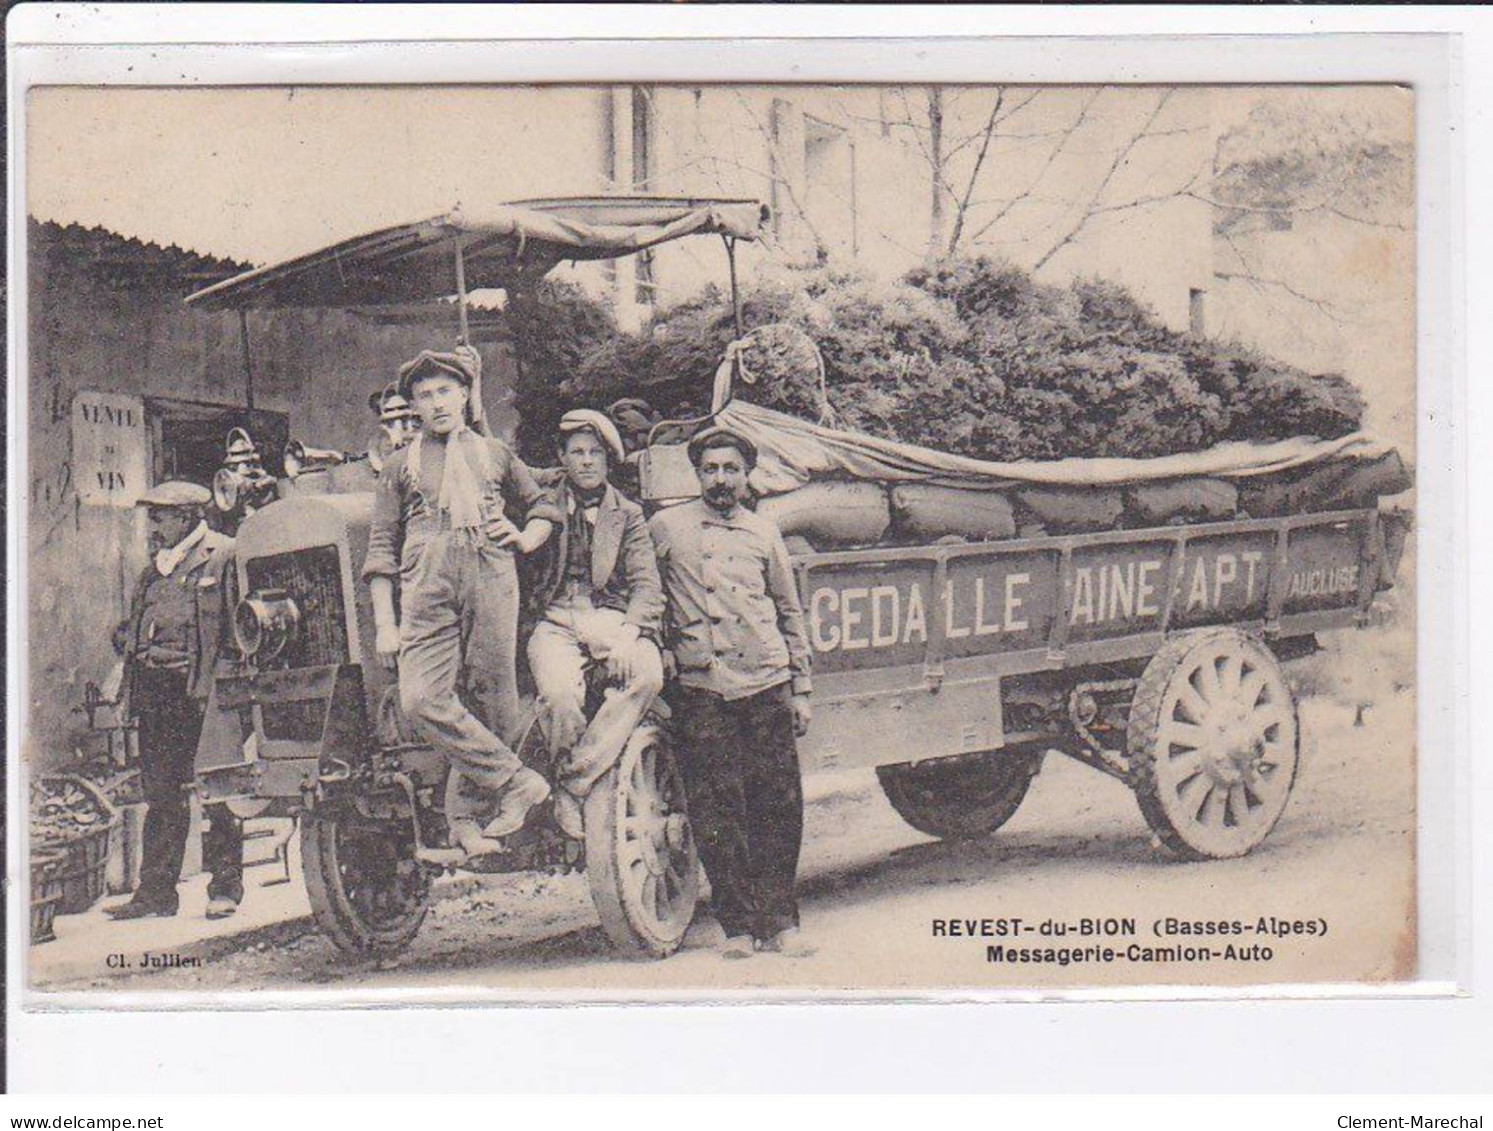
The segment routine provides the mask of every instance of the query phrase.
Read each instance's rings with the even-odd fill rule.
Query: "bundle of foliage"
[[[522,423],[517,439],[520,453],[527,461],[546,466],[553,462],[552,438],[560,417],[568,407],[578,407],[561,393],[569,378],[583,368],[586,359],[621,338],[619,329],[608,307],[587,295],[580,287],[567,281],[545,280],[532,289],[513,291],[504,309],[517,368],[514,403]]]
[[[1364,409],[1358,392],[1340,375],[1311,375],[1235,345],[1170,330],[1120,286],[1084,279],[1062,288],[1039,283],[1022,270],[981,257],[916,269],[892,284],[824,269],[765,279],[744,292],[745,326],[756,328],[741,359],[752,381],[737,388],[741,398],[808,419],[960,454],[999,460],[1100,456],[1150,457],[1195,450],[1226,440],[1271,440],[1303,435],[1332,438],[1356,429]],[[708,409],[712,374],[736,332],[728,295],[710,289],[692,301],[662,312],[636,336],[607,331],[604,318],[567,308],[543,333],[550,338],[546,367],[573,363],[559,387],[565,402],[602,406],[621,396],[643,396],[667,417],[698,416]],[[823,368],[804,347],[805,336],[817,344]],[[558,343],[556,324],[576,337]],[[575,291],[564,302],[590,303]]]

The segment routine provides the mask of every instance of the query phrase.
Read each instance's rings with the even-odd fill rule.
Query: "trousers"
[[[588,594],[560,596],[548,606],[543,620],[535,628],[527,645],[530,667],[541,702],[549,751],[556,762],[555,782],[577,798],[584,798],[615,763],[631,734],[663,686],[662,660],[653,642],[637,636],[620,611],[594,605]],[[587,667],[602,664],[625,648],[633,662],[632,678],[624,684],[606,688],[602,704],[588,724],[585,713]]]
[[[174,908],[190,825],[189,798],[184,788],[194,780],[194,762],[204,711],[189,695],[187,672],[140,667],[134,674],[132,700],[139,717],[138,739],[143,793],[147,806],[143,835],[140,885],[136,898]],[[203,843],[204,868],[210,873],[209,897],[223,896],[238,902],[242,897],[242,823],[222,805],[211,805],[204,812],[209,824]]]
[[[401,710],[422,738],[447,757],[450,768],[446,798],[447,819],[487,820],[494,814],[499,795],[522,765],[510,744],[516,739],[522,711],[516,681],[516,662],[519,585],[512,553],[465,532],[442,531],[431,535],[415,554],[407,547],[402,574],[399,671]]]
[[[690,817],[705,870],[711,884],[715,915],[728,936],[769,938],[799,922],[795,883],[803,829],[803,797],[789,685],[785,683],[748,697],[729,701],[715,692],[680,686],[670,697]]]

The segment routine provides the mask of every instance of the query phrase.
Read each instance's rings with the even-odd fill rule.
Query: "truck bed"
[[[803,554],[793,559],[814,655],[816,721],[805,754],[820,766],[910,760],[1002,745],[999,677],[1143,659],[1157,652],[1170,632],[1226,623],[1281,640],[1366,622],[1375,592],[1390,585],[1396,565],[1377,509],[1362,509],[1268,519],[1253,519],[1019,540]],[[903,753],[888,757],[888,727],[906,734]],[[860,754],[869,744],[879,752],[869,759]]]

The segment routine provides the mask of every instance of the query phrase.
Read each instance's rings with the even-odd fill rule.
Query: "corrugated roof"
[[[124,235],[102,226],[39,220],[32,216],[27,227],[33,257],[40,250],[63,254],[78,266],[94,268],[111,275],[148,274],[165,278],[185,288],[200,288],[244,272],[250,265],[239,261],[206,254],[172,244],[164,246]]]

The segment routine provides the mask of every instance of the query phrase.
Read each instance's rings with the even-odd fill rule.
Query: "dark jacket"
[[[233,539],[210,529],[201,541],[189,551],[166,580],[190,589],[193,595],[193,624],[190,632],[187,677],[189,695],[200,702],[207,699],[218,660],[231,650],[232,607],[236,600]],[[127,690],[132,684],[136,665],[142,661],[140,653],[149,646],[141,637],[146,591],[158,575],[153,561],[140,574],[133,589],[129,615],[115,630],[115,648],[125,656]]]
[[[592,539],[591,576],[594,603],[623,612],[627,621],[645,633],[656,638],[661,628],[664,600],[652,538],[641,506],[608,484],[599,507]],[[559,591],[566,573],[570,541],[569,530],[573,518],[569,488],[562,468],[535,470],[534,475],[540,485],[550,491],[562,520],[543,548],[534,555],[530,597],[533,614],[540,617]]]

